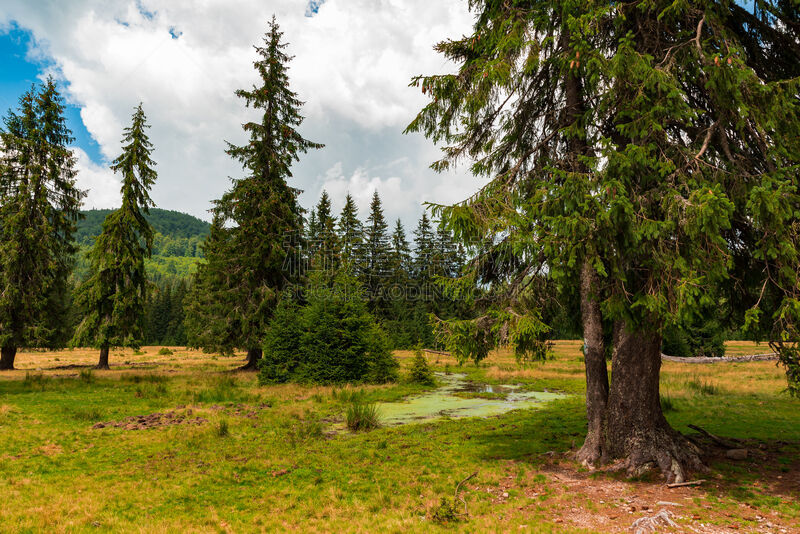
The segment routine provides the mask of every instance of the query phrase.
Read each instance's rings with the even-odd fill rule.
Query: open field
[[[669,508],[680,526],[675,532],[800,532],[800,401],[786,396],[783,372],[772,362],[730,363],[710,365],[664,364],[661,388],[667,417],[677,429],[689,434],[688,424],[699,425],[715,435],[740,439],[751,454],[747,460],[730,460],[706,439],[710,472],[697,475],[708,481],[699,487],[668,489],[655,480],[627,481],[612,473],[590,473],[572,462],[569,453],[581,445],[585,428],[582,395],[584,386],[580,342],[566,341],[556,343],[554,360],[521,368],[508,353],[496,353],[480,365],[459,368],[472,380],[575,394],[534,410],[518,410],[498,417],[438,421],[355,434],[334,430],[351,400],[392,401],[424,389],[414,385],[348,387],[258,386],[254,374],[228,372],[243,361],[173,347],[174,355],[158,356],[158,347],[146,347],[143,354],[112,352],[109,372],[90,371],[98,353],[85,350],[19,354],[16,371],[0,372],[0,532],[68,532],[139,531],[143,532],[372,531],[625,532],[636,519]],[[439,526],[432,518],[443,497],[452,497],[457,483],[474,472],[478,474],[460,488],[469,516],[454,525]],[[729,354],[770,352],[766,346],[732,342]],[[429,355],[438,370],[456,370],[456,363],[446,356]],[[405,368],[412,353],[397,353]],[[93,427],[115,421],[119,426]]]

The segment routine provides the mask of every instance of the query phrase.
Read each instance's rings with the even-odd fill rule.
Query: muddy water
[[[385,403],[377,403],[382,425],[391,426],[428,421],[446,417],[452,418],[473,417],[486,417],[500,414],[513,410],[540,407],[552,400],[566,397],[560,393],[525,391],[515,385],[497,385],[481,384],[467,381],[464,374],[446,374],[437,373],[437,379],[442,385],[436,389],[417,396],[410,397],[399,402]]]

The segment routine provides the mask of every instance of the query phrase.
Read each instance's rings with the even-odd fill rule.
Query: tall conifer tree
[[[406,236],[405,230],[400,219],[397,219],[391,238],[390,265],[393,283],[398,284],[408,283],[410,277],[411,259],[411,253],[409,243]]]
[[[61,342],[60,332],[66,319],[67,279],[72,267],[72,256],[76,249],[73,238],[83,193],[75,185],[75,157],[67,147],[73,140],[64,115],[64,104],[53,79],[49,78],[39,89],[33,88],[20,97],[18,110],[9,112],[0,131],[0,369],[12,369],[18,348],[23,347],[57,348]]]
[[[320,263],[319,268],[332,270],[336,268],[339,260],[338,251],[339,247],[338,238],[336,231],[336,218],[332,215],[331,208],[331,201],[327,191],[323,191],[316,208],[316,219],[318,227],[317,244],[317,258]]]
[[[227,153],[241,163],[247,175],[243,178],[234,180],[232,188],[216,202],[212,212],[218,221],[219,245],[213,268],[225,270],[223,276],[211,272],[212,261],[198,273],[209,277],[208,283],[201,283],[214,299],[217,294],[226,307],[218,313],[211,314],[199,306],[190,306],[189,311],[197,315],[186,320],[199,328],[199,333],[223,330],[225,334],[213,340],[202,334],[194,338],[208,349],[221,345],[244,349],[249,353],[244,369],[254,369],[261,356],[263,336],[282,290],[297,279],[298,274],[290,268],[300,251],[303,226],[302,211],[297,201],[299,191],[286,183],[292,175],[290,168],[299,155],[322,145],[304,139],[297,130],[303,120],[300,111],[302,103],[290,88],[287,65],[291,58],[285,52],[286,44],[282,42],[283,34],[273,16],[262,46],[255,46],[258,57],[253,64],[259,76],[259,85],[249,90],[239,90],[235,93],[259,113],[260,122],[248,122],[242,127],[250,136],[249,142],[241,147],[229,143]],[[217,323],[212,329],[208,323]]]
[[[374,297],[379,295],[389,273],[388,263],[390,246],[389,242],[388,227],[383,212],[382,204],[379,194],[375,190],[370,207],[370,213],[366,221],[364,234],[363,272],[368,290]]]
[[[341,254],[342,260],[355,265],[363,243],[363,227],[358,217],[358,209],[350,193],[348,193],[345,199],[345,203],[339,218],[338,225],[338,233],[341,249]]]
[[[432,276],[432,267],[431,263],[435,254],[435,239],[430,220],[426,212],[424,211],[414,232],[415,255],[414,262],[414,269],[415,277],[421,287],[428,289],[429,283]]]
[[[439,44],[438,49],[459,65],[456,73],[415,79],[432,100],[409,127],[448,145],[443,159],[433,165],[441,171],[467,155],[475,162],[471,169],[491,181],[465,203],[435,209],[463,242],[483,240],[473,264],[479,284],[494,284],[503,309],[520,305],[532,278],[545,272],[555,283],[579,285],[585,345],[588,433],[578,459],[591,465],[617,460],[634,475],[657,465],[669,481],[679,481],[700,464],[695,448],[666,422],[659,400],[661,332],[725,295],[742,322],[751,327],[762,317],[775,319],[764,323],[788,371],[790,390],[800,394],[800,300],[797,265],[800,252],[797,169],[800,162],[800,52],[796,2],[757,0],[747,7],[740,2],[638,0],[626,3],[561,2],[502,2],[470,1],[477,14],[473,34]],[[453,341],[464,334],[472,339],[470,355],[479,358],[491,344],[503,341],[491,332],[509,332],[523,353],[546,329],[535,314],[517,308],[513,315],[490,309],[507,329],[483,316],[468,324],[447,325]],[[611,381],[606,367],[603,324],[614,323]]]
[[[122,206],[106,217],[102,230],[88,255],[91,266],[91,275],[78,289],[75,303],[86,312],[75,333],[73,344],[81,346],[89,345],[101,349],[97,369],[108,369],[109,348],[114,347],[139,347],[143,341],[148,284],[144,261],[152,254],[153,230],[145,217],[153,203],[148,193],[157,177],[151,155],[153,147],[146,133],[148,127],[141,103],[134,112],[131,125],[124,130],[122,154],[113,162],[111,169],[122,176]]]

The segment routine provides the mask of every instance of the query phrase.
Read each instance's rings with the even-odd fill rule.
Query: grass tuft
[[[165,383],[161,382],[155,383],[145,383],[138,385],[135,391],[135,397],[140,398],[145,398],[150,399],[164,397],[167,393],[167,387]]]
[[[79,378],[82,382],[87,383],[93,383],[95,377],[92,369],[82,369],[79,374]]]
[[[670,395],[662,395],[660,398],[661,408],[663,413],[665,413],[677,411],[677,408],[675,402]]]
[[[294,447],[304,444],[310,441],[322,438],[324,435],[322,423],[316,419],[309,419],[300,421],[290,426],[287,432],[287,436],[289,444]]]
[[[44,391],[47,385],[51,379],[46,376],[42,372],[34,373],[27,371],[23,383],[24,388],[29,389],[34,389]]]
[[[367,431],[380,427],[380,414],[375,404],[367,404],[360,402],[353,402],[348,407],[346,413],[346,427],[352,431]]]
[[[704,380],[702,381],[698,379],[693,379],[686,382],[686,388],[697,393],[701,395],[708,396],[712,396],[720,394],[721,392],[720,388],[716,385],[710,382]]]
[[[229,427],[228,423],[226,419],[220,419],[214,426],[214,433],[217,437],[224,438],[229,436]]]
[[[146,374],[128,374],[122,375],[121,380],[127,382],[131,382],[136,384],[141,383],[163,383],[169,381],[169,377],[153,373]]]

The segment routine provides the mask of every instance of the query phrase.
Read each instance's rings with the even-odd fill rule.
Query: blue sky
[[[29,58],[29,50],[33,37],[30,32],[14,27],[7,32],[0,32],[0,58],[2,58],[2,67],[0,71],[0,110],[4,118],[10,108],[16,109],[19,97],[35,83],[39,83],[48,65]],[[99,145],[94,141],[83,123],[78,106],[68,103],[66,113],[68,124],[76,140],[74,144],[83,149],[95,163],[104,164]]]

